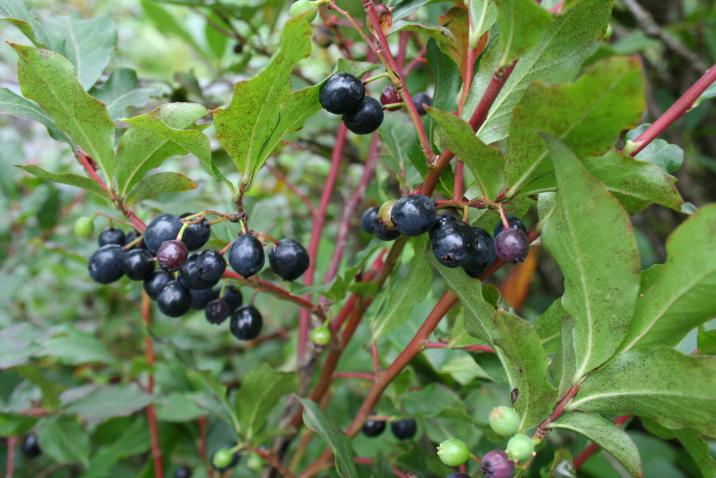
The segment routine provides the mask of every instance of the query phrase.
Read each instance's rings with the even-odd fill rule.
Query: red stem
[[[398,55],[396,61],[397,65],[399,69],[398,72],[402,75],[405,64],[405,60],[407,51],[407,47],[410,35],[410,32],[402,31],[399,36],[399,46]]]
[[[399,478],[412,478],[412,475],[408,474],[409,473],[404,472],[395,466],[391,464],[391,469],[394,475]],[[371,466],[375,463],[372,459],[365,457],[353,457],[353,461],[358,464]]]
[[[416,57],[404,68],[403,76],[407,76],[421,63],[426,63],[426,59],[425,56],[427,52],[427,47],[423,47]]]
[[[379,356],[378,350],[376,342],[373,341],[371,344],[371,354],[374,372],[376,377],[380,375],[381,371],[380,361]]]
[[[286,175],[277,168],[272,165],[267,165],[267,168],[276,179],[281,182],[301,200],[309,213],[313,214],[314,210],[313,204],[306,194],[286,177]]]
[[[601,449],[596,443],[592,443],[584,449],[573,461],[574,469],[577,470],[590,458],[597,452]],[[621,426],[632,417],[629,416],[622,416],[615,419],[615,426]]]
[[[253,287],[259,290],[267,292],[279,298],[293,303],[305,310],[323,317],[324,314],[322,309],[305,298],[292,294],[285,289],[270,282],[260,279],[246,279],[240,275],[232,271],[224,271],[224,277],[227,278],[239,280],[246,285]]]
[[[199,451],[200,457],[205,464],[207,460],[207,426],[208,422],[206,417],[204,416],[198,419],[199,433],[199,439],[200,437],[199,446]]]
[[[13,478],[14,474],[14,467],[16,448],[17,443],[18,439],[14,436],[7,437],[6,477],[7,478]]]
[[[375,376],[373,373],[365,372],[336,372],[331,376],[335,379],[360,379],[370,381],[374,381]]]
[[[149,296],[144,292],[142,292],[142,302],[141,307],[142,317],[145,327],[145,356],[149,369],[147,385],[146,389],[148,394],[154,395],[154,376],[152,370],[155,363],[155,357],[153,343],[149,331],[152,319],[152,306]],[[155,478],[164,478],[164,473],[162,459],[162,454],[159,442],[156,414],[153,404],[149,404],[146,408],[147,418],[150,435],[151,447],[151,451],[154,462],[154,474]]]

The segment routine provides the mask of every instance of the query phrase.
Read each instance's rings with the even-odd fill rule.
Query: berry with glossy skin
[[[457,217],[451,214],[441,214],[436,217],[436,219],[430,227],[429,232],[431,239],[434,234],[440,229],[448,224],[454,223],[458,221]]]
[[[432,106],[432,98],[428,94],[424,93],[419,93],[413,96],[413,100],[419,115],[423,116],[423,115],[427,114],[426,106]]]
[[[126,247],[134,242],[139,238],[141,234],[135,230],[130,230],[125,236],[124,246]],[[142,238],[140,242],[128,248],[128,250],[138,249],[137,248],[146,250],[146,246]]]
[[[459,466],[466,462],[470,457],[470,453],[466,445],[463,441],[456,438],[449,438],[438,445],[437,452],[438,456],[445,466]]]
[[[484,478],[510,478],[513,476],[515,465],[504,451],[500,450],[493,450],[483,455],[481,462],[481,470]]]
[[[506,448],[506,452],[510,459],[514,461],[522,461],[531,458],[534,451],[535,445],[532,438],[524,434],[515,434],[508,442]]]
[[[515,263],[524,261],[529,251],[529,240],[525,232],[518,228],[504,230],[495,237],[495,251],[498,258],[505,262],[511,262]]]
[[[357,110],[343,115],[343,120],[348,129],[354,133],[361,135],[369,134],[377,130],[383,122],[384,116],[383,108],[378,101],[371,97],[365,97],[359,106]]]
[[[167,272],[173,272],[179,270],[187,260],[188,254],[188,248],[182,241],[176,240],[168,240],[161,244],[156,254],[157,260],[161,269]]]
[[[230,325],[230,330],[235,337],[240,340],[252,340],[259,336],[262,328],[263,319],[260,313],[253,305],[248,305],[237,308],[232,314]]]
[[[197,223],[189,224],[183,233],[182,240],[190,251],[198,250],[208,242],[211,234],[211,226],[206,218],[202,218],[202,220]],[[184,213],[179,217],[184,218],[189,216],[193,213]]]
[[[462,221],[447,221],[446,223],[436,228],[431,235],[433,253],[438,261],[447,267],[459,267],[466,264],[475,251],[475,236],[471,227]]]
[[[253,234],[243,234],[233,243],[230,249],[228,261],[232,268],[243,277],[247,278],[255,274],[261,270],[265,262],[265,257],[263,247],[260,241]]]
[[[188,257],[187,261],[183,264],[180,275],[180,281],[187,287],[191,289],[204,289],[212,287],[215,283],[204,280],[201,276],[201,265],[200,254],[193,254]]]
[[[390,200],[383,203],[380,207],[377,214],[377,220],[391,230],[395,230],[395,225],[392,220],[392,209],[396,202],[395,200]]]
[[[378,436],[382,434],[386,427],[386,421],[382,420],[367,419],[362,428],[362,433],[369,437],[374,437]]]
[[[359,78],[347,73],[339,73],[330,77],[321,87],[319,93],[319,100],[323,108],[334,114],[342,114],[357,112],[362,105],[365,98],[365,88],[363,83]]]
[[[24,439],[22,443],[20,448],[22,453],[25,457],[29,459],[33,459],[41,455],[42,451],[40,447],[38,438],[35,434],[29,433]]]
[[[292,281],[303,275],[309,267],[310,260],[307,250],[298,242],[291,239],[285,239],[280,241],[273,247],[269,253],[269,263],[272,270],[283,279],[288,281]]]
[[[470,476],[464,473],[459,472],[455,472],[448,475],[446,478],[470,478]]]
[[[485,230],[478,227],[473,227],[473,231],[475,236],[475,251],[469,258],[467,262],[463,267],[468,275],[474,278],[478,278],[496,261],[496,256],[493,239]]]
[[[98,241],[100,247],[107,245],[113,244],[123,246],[125,239],[125,235],[123,231],[119,229],[110,227],[102,231],[99,236]]]
[[[224,273],[226,268],[226,261],[219,251],[215,250],[207,250],[200,253],[197,259],[200,279],[208,283],[215,284],[220,280]]]
[[[489,422],[490,426],[494,432],[501,436],[510,436],[514,434],[519,430],[520,418],[514,408],[506,406],[499,406],[494,408],[493,408],[489,416]]]
[[[377,220],[374,226],[374,235],[379,239],[383,241],[392,241],[400,237],[400,232],[395,229],[390,229],[381,222],[382,221]]]
[[[232,285],[228,285],[224,287],[223,298],[227,303],[231,313],[243,304],[243,297],[240,290],[236,287]]]
[[[209,302],[214,300],[219,297],[219,289],[208,289],[190,289],[191,303],[191,308],[197,310],[202,310],[206,307]]]
[[[192,474],[192,472],[190,468],[185,466],[179,466],[175,471],[175,478],[191,478]]]
[[[216,325],[222,324],[228,318],[231,313],[229,305],[225,299],[221,298],[217,298],[208,302],[204,310],[206,320],[210,323]]]
[[[127,277],[136,281],[149,279],[153,275],[155,268],[155,261],[153,256],[147,251],[143,249],[133,249],[125,253],[122,264],[123,270]]]
[[[93,280],[101,284],[108,284],[116,281],[124,275],[122,264],[125,256],[125,252],[120,245],[110,244],[101,247],[95,251],[89,259],[88,268],[90,276]]]
[[[83,217],[78,218],[75,222],[73,227],[74,233],[77,237],[84,238],[90,237],[93,233],[94,229],[94,223],[92,217]]]
[[[151,253],[156,253],[161,245],[166,241],[175,240],[182,226],[181,219],[177,216],[169,214],[162,214],[150,222],[145,231],[144,236],[144,242]]]
[[[335,34],[331,29],[324,26],[320,26],[315,30],[312,38],[314,42],[318,46],[322,48],[327,48],[331,46],[333,42]]]
[[[145,280],[143,286],[145,291],[152,299],[156,300],[160,293],[164,288],[164,287],[174,280],[171,274],[165,272],[157,271],[149,278]]]
[[[315,17],[318,10],[317,3],[313,1],[309,0],[296,0],[291,6],[289,10],[289,16],[292,17],[298,16],[304,14],[308,15],[308,20],[313,20]]]
[[[389,110],[393,110],[400,109],[400,104],[396,107],[390,107],[390,105],[398,104],[402,102],[400,95],[395,87],[391,86],[387,86],[381,94],[380,99],[381,104]]]
[[[309,336],[311,341],[315,344],[320,346],[324,346],[330,343],[331,337],[331,331],[327,326],[323,325],[312,329]]]
[[[157,298],[157,305],[162,313],[170,317],[180,317],[188,312],[191,306],[191,294],[189,289],[176,280],[172,280],[162,289]]]
[[[240,456],[238,452],[234,452],[231,448],[223,448],[215,451],[212,455],[211,459],[211,463],[212,467],[218,471],[224,471],[234,467],[238,464],[239,458]]]
[[[437,215],[434,203],[428,196],[417,194],[402,197],[396,201],[391,210],[391,220],[401,234],[408,236],[417,236],[427,232],[436,219]]]
[[[522,220],[512,215],[507,215],[508,223],[510,224],[510,228],[520,228],[523,232],[527,233],[527,228]],[[495,227],[493,235],[495,237],[504,230],[504,225],[500,219]]]
[[[377,219],[379,207],[372,207],[364,211],[361,218],[361,224],[363,231],[373,235],[374,231],[375,222]]]
[[[415,435],[417,431],[417,424],[415,420],[411,418],[407,418],[394,421],[391,424],[391,430],[394,436],[399,440],[407,440],[412,439]]]

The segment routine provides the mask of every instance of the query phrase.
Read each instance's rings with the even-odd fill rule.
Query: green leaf
[[[431,108],[428,113],[437,123],[441,141],[445,145],[468,167],[475,177],[484,197],[488,199],[495,199],[502,191],[504,183],[504,174],[505,162],[500,152],[487,146],[475,136],[470,125],[453,114]]]
[[[110,443],[100,447],[90,460],[89,465],[85,473],[81,475],[81,478],[103,478],[108,476],[112,476],[111,471],[112,467],[119,461],[125,458],[144,453],[149,450],[151,444],[147,423],[142,419],[137,419]]]
[[[236,397],[236,409],[243,436],[249,439],[259,433],[265,424],[271,411],[283,397],[296,391],[298,386],[298,379],[296,374],[279,372],[266,363],[262,363],[259,367],[253,369],[246,376]]]
[[[69,329],[61,334],[50,337],[42,342],[44,350],[36,355],[43,356],[54,357],[63,363],[71,365],[77,365],[87,363],[93,363],[112,364],[117,362],[117,360],[103,343],[92,335],[72,329]]]
[[[108,79],[100,86],[95,86],[90,90],[90,94],[106,104],[110,117],[115,120],[125,117],[129,112],[131,108],[137,108],[145,106],[151,98],[161,95],[161,90],[156,87],[141,87],[136,73],[133,69],[125,68],[116,68],[112,72]]]
[[[132,126],[120,139],[117,157],[117,179],[122,197],[126,196],[133,187],[152,169],[159,167],[169,157],[182,154],[193,153],[208,172],[216,173],[213,165],[209,138],[193,126],[196,122],[207,114],[206,108],[202,105],[190,103],[169,103],[160,106],[148,113],[124,120]]]
[[[512,111],[525,93],[529,85],[538,80],[550,83],[570,81],[579,71],[582,64],[594,51],[611,15],[613,0],[575,0],[568,9],[551,24],[541,42],[518,61],[512,73],[492,106],[478,135],[484,143],[491,144],[508,136],[508,129]],[[481,97],[497,65],[496,60],[491,68],[481,68],[476,78],[470,101],[465,106],[465,114],[471,114]]]
[[[208,56],[197,42],[190,32],[182,26],[182,22],[175,17],[172,13],[152,0],[141,0],[142,9],[148,18],[159,31],[167,35],[172,35],[181,39],[193,48],[197,52],[204,56]]]
[[[676,430],[674,433],[677,438],[697,465],[704,478],[709,478],[716,477],[716,459],[711,451],[708,443],[696,432],[689,430]]]
[[[319,434],[324,441],[329,445],[332,450],[335,457],[335,463],[339,475],[344,478],[358,478],[358,474],[353,462],[354,452],[350,441],[346,435],[342,433],[332,421],[328,419],[313,401],[307,399],[297,398],[303,406],[303,420],[307,427]]]
[[[462,80],[460,75],[460,71],[452,60],[438,48],[435,41],[429,40],[427,46],[426,58],[434,77],[435,85],[433,97],[433,106],[438,109],[445,111],[454,111],[457,107],[457,100]]]
[[[448,29],[438,25],[408,20],[399,20],[394,22],[390,30],[386,35],[391,35],[403,31],[415,32],[416,33],[434,40],[443,52],[449,53],[451,49],[456,48],[456,40],[452,32]]]
[[[669,429],[690,428],[711,437],[716,437],[716,430],[713,426],[716,421],[716,396],[713,392],[713,378],[716,374],[716,356],[688,356],[668,347],[658,346],[635,349],[618,355],[603,367],[595,371],[585,379],[578,394],[569,405],[568,409],[621,415],[625,414],[652,418]]]
[[[53,50],[60,53],[72,62],[79,81],[86,91],[94,85],[108,65],[117,42],[117,31],[115,25],[109,17],[103,15],[88,19],[83,19],[77,16],[57,17],[50,17],[45,20],[47,28],[52,32],[49,47]]]
[[[657,166],[637,160],[616,150],[611,150],[602,156],[585,158],[583,162],[584,167],[594,176],[605,184],[610,191],[622,204],[629,212],[634,213],[642,210],[652,204],[658,204],[680,212],[684,202],[679,192],[675,186],[676,179]]]
[[[612,422],[597,415],[581,413],[569,413],[561,417],[555,422],[551,424],[552,428],[564,429],[576,432],[586,437],[609,453],[620,462],[631,476],[636,477],[644,476],[638,448],[626,432]]]
[[[424,235],[411,241],[414,252],[414,256],[407,268],[407,272],[405,276],[395,275],[392,280],[386,300],[380,311],[375,317],[372,324],[373,341],[399,326],[411,318],[411,311],[415,305],[424,300],[431,288],[433,275],[428,246],[427,236]]]
[[[481,282],[468,276],[461,268],[448,268],[438,264],[436,260],[434,261],[436,268],[446,281],[448,288],[452,290],[459,298],[464,311],[465,321],[465,327],[468,333],[474,337],[485,340],[491,344],[496,331],[492,320],[495,313],[495,308],[484,299],[482,291]]]
[[[108,198],[107,192],[100,187],[95,181],[85,176],[81,176],[73,173],[64,173],[58,174],[47,171],[39,167],[32,165],[17,165],[17,167],[43,180],[69,185],[81,188],[96,194],[104,198]]]
[[[179,422],[186,422],[194,420],[206,415],[206,411],[197,404],[197,399],[201,399],[201,397],[196,397],[197,394],[191,393],[171,393],[159,399],[161,400],[157,407],[157,416],[160,421]]]
[[[52,119],[59,129],[65,133],[73,143],[83,149],[100,166],[110,186],[115,164],[114,151],[114,124],[108,114],[104,104],[87,94],[77,80],[71,63],[59,54],[46,50],[12,44],[19,56],[18,79],[24,96],[36,102]]]
[[[103,421],[110,418],[130,415],[146,407],[152,401],[152,397],[143,391],[135,384],[114,386],[105,385],[97,387],[89,393],[75,400],[70,400],[66,409],[67,413],[75,413],[86,420]]]
[[[289,19],[284,26],[279,50],[264,69],[250,80],[240,81],[235,85],[233,98],[229,106],[217,110],[214,115],[217,138],[234,162],[241,173],[243,184],[251,184],[254,175],[263,165],[286,132],[300,129],[307,118],[321,109],[318,97],[320,86],[316,85],[296,92],[292,91],[290,79],[292,69],[301,60],[309,56],[311,52],[311,28],[304,15]]]
[[[420,389],[405,395],[401,400],[403,411],[410,416],[422,418],[431,418],[439,416],[444,411],[452,408],[465,410],[465,403],[455,391],[442,384],[436,383],[431,383]],[[466,418],[472,422],[471,416]]]
[[[521,56],[534,47],[544,36],[552,20],[552,16],[537,3],[531,0],[496,0],[497,8],[497,22],[500,34],[499,38],[501,53],[500,65],[506,65],[512,60]]]
[[[489,31],[496,22],[498,13],[497,8],[493,0],[470,0],[471,32],[473,36],[473,45],[485,33]]]
[[[36,418],[18,414],[6,413],[0,413],[0,437],[8,437],[17,435],[21,435],[32,429],[38,419]]]
[[[179,173],[169,172],[163,172],[144,177],[139,183],[137,183],[127,195],[126,204],[130,205],[148,198],[155,197],[160,194],[170,192],[179,192],[191,190],[197,188],[197,184],[185,175]]]
[[[530,194],[551,189],[555,185],[550,162],[545,160],[548,156],[548,146],[541,140],[540,133],[548,133],[558,138],[580,157],[602,154],[613,146],[622,131],[636,124],[645,109],[644,84],[641,68],[637,58],[623,58],[615,57],[596,64],[573,84],[558,86],[534,84],[514,110],[510,127],[509,152],[507,159],[508,195],[513,196],[519,193]]]
[[[635,156],[635,159],[658,166],[670,174],[674,174],[682,167],[684,160],[684,151],[680,146],[671,144],[661,138],[656,138],[649,143],[646,147]],[[628,132],[626,138],[633,141],[652,124],[646,123]]]
[[[495,315],[494,320],[495,334],[493,342],[497,354],[503,364],[512,390],[517,389],[518,397],[514,405],[521,416],[520,430],[526,430],[536,425],[550,414],[557,400],[557,391],[551,387],[547,380],[548,361],[540,339],[535,330],[529,323],[503,310],[499,310]]]
[[[667,242],[667,260],[657,281],[640,297],[626,337],[621,348],[627,350],[636,347],[659,344],[677,345],[688,332],[716,316],[716,304],[713,293],[716,283],[716,250],[713,243],[713,237],[716,230],[716,205],[708,205],[698,211],[674,231]]]
[[[555,211],[544,224],[542,236],[544,244],[557,261],[564,276],[565,292],[562,299],[563,307],[575,320],[575,349],[577,361],[575,381],[613,356],[627,331],[639,289],[640,262],[633,230],[628,216],[616,199],[610,195],[605,186],[586,172],[575,155],[563,144],[551,137],[545,137],[554,166],[558,189]]]
[[[74,464],[79,463],[86,467],[89,462],[90,446],[88,433],[74,418],[66,416],[52,416],[40,421],[37,428],[40,446],[44,454],[58,464]]]
[[[540,338],[543,345],[548,352],[555,352],[560,349],[560,338],[562,323],[565,319],[569,318],[569,314],[563,308],[561,298],[557,298],[550,306],[533,324]]]
[[[46,48],[50,43],[49,35],[45,27],[39,19],[32,13],[23,0],[0,0],[0,19],[8,21],[17,27],[33,44],[39,48]]]
[[[57,127],[52,119],[35,103],[18,95],[6,88],[0,88],[0,114],[11,115],[19,118],[37,121],[45,126],[52,137],[59,141],[69,142],[69,140]]]

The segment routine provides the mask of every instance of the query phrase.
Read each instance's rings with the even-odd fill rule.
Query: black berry
[[[243,297],[239,289],[232,285],[228,285],[224,287],[223,299],[227,302],[230,309],[230,312],[232,312],[243,304]]]
[[[154,257],[147,251],[143,249],[133,249],[126,253],[123,260],[122,265],[124,273],[132,280],[145,280],[151,277],[155,269],[155,264]]]
[[[289,239],[283,239],[269,252],[269,263],[272,270],[283,279],[288,281],[292,281],[298,278],[305,273],[309,266],[310,261],[308,253],[304,247],[299,242]]]
[[[521,219],[511,215],[507,215],[508,223],[510,224],[510,228],[520,228],[523,232],[527,233],[527,229],[524,223]],[[502,221],[498,221],[497,225],[495,227],[493,235],[495,237],[504,230],[504,226]]]
[[[375,222],[377,218],[379,207],[372,207],[364,211],[361,218],[361,225],[363,230],[369,234],[373,234],[374,230]]]
[[[429,230],[431,237],[438,230],[446,225],[450,223],[454,223],[458,221],[458,219],[456,216],[449,214],[441,214],[436,217],[436,219],[430,227]]]
[[[187,313],[191,306],[191,297],[190,290],[188,289],[178,281],[172,280],[162,289],[157,298],[157,304],[161,312],[166,315],[172,317],[179,317]]]
[[[369,437],[375,437],[383,433],[385,429],[386,425],[386,421],[380,420],[368,419],[364,424],[362,428],[362,433]]]
[[[422,195],[416,194],[402,197],[396,201],[391,210],[391,219],[400,233],[407,236],[417,236],[427,232],[436,219],[436,210],[433,201],[429,197]]]
[[[448,267],[458,267],[466,264],[475,250],[475,237],[472,228],[462,221],[447,221],[446,223],[436,228],[431,235],[433,253],[438,261],[442,264]]]
[[[360,135],[369,134],[377,130],[383,122],[384,114],[382,107],[378,101],[371,97],[365,97],[357,109],[354,111],[343,115],[343,120],[348,129],[353,132]]]
[[[504,451],[500,450],[493,450],[483,455],[481,462],[481,470],[484,478],[511,478],[513,475],[515,465]]]
[[[401,440],[405,440],[412,439],[415,435],[417,431],[417,425],[415,420],[410,418],[405,419],[397,420],[391,423],[391,430],[393,434],[397,439]]]
[[[142,235],[135,230],[132,230],[125,235],[124,246],[128,246],[137,240]],[[129,250],[138,249],[136,248],[142,249],[146,249],[146,246],[142,238],[140,242],[130,247]]]
[[[110,227],[102,231],[99,236],[98,241],[100,247],[107,245],[113,244],[121,246],[125,245],[125,236],[124,232],[119,229]]]
[[[191,303],[191,308],[197,310],[202,310],[206,307],[209,302],[218,298],[219,296],[219,289],[190,289]]]
[[[231,312],[228,302],[223,298],[218,298],[207,303],[204,309],[206,320],[210,323],[216,325],[222,324],[227,319]]]
[[[380,101],[383,106],[388,106],[397,104],[403,102],[398,91],[395,87],[391,86],[387,86],[382,92],[380,97]],[[398,109],[396,108],[388,108],[391,109]]]
[[[512,228],[503,231],[495,237],[495,250],[498,258],[505,262],[512,262],[514,263],[524,261],[529,251],[529,240],[527,234],[519,228]]]
[[[26,435],[22,443],[20,448],[22,453],[25,457],[29,459],[33,459],[41,455],[42,451],[40,447],[38,438],[35,434],[29,433],[31,434]]]
[[[213,250],[207,250],[200,253],[197,259],[200,279],[208,283],[215,284],[220,280],[224,273],[226,268],[226,261],[219,251]]]
[[[470,476],[464,473],[458,472],[448,474],[446,478],[470,478]]]
[[[161,269],[167,272],[173,272],[179,270],[187,260],[188,254],[188,247],[181,241],[175,239],[163,242],[157,251],[157,260]]]
[[[176,468],[175,473],[175,478],[191,478],[192,474],[192,472],[190,468],[185,466],[180,466]]]
[[[165,272],[157,271],[149,278],[145,280],[143,286],[145,291],[152,299],[156,300],[161,292],[167,284],[169,284],[173,279],[172,275]]]
[[[211,226],[206,218],[202,218],[200,222],[191,224],[186,227],[182,236],[182,240],[190,251],[198,250],[208,242],[211,234]],[[186,213],[179,217],[184,218],[191,215],[191,213]]]
[[[125,252],[120,245],[110,244],[101,247],[93,253],[89,260],[88,267],[90,277],[95,281],[102,284],[109,284],[121,278],[124,273],[122,265],[125,256]]]
[[[365,96],[365,88],[361,80],[351,74],[345,73],[339,73],[330,77],[321,87],[319,93],[319,100],[323,108],[334,114],[342,114],[351,113],[357,111],[362,104]]]
[[[191,289],[204,289],[212,287],[216,283],[202,279],[200,254],[191,254],[182,267],[180,275],[180,281],[187,287]]]
[[[242,234],[232,245],[229,252],[229,263],[234,270],[243,277],[247,278],[255,274],[261,270],[265,261],[265,257],[263,247],[260,241],[253,234]]]
[[[427,109],[425,108],[432,105],[432,98],[428,94],[424,93],[419,93],[415,95],[414,94],[413,98],[416,108],[420,116],[427,114]]]
[[[400,236],[400,232],[396,229],[391,229],[382,222],[380,220],[376,219],[373,230],[374,235],[379,239],[385,241],[391,241],[396,239]]]
[[[230,323],[230,330],[235,337],[240,340],[253,340],[260,334],[263,322],[262,317],[258,310],[253,305],[248,305],[246,306],[240,307],[233,312]]]
[[[169,214],[162,214],[150,222],[145,231],[144,236],[144,242],[151,253],[156,253],[164,241],[175,240],[182,226],[181,219],[177,216]]]
[[[496,256],[494,242],[492,238],[486,230],[474,226],[473,230],[475,237],[475,249],[464,266],[465,272],[470,276],[474,278],[478,278],[495,262]]]

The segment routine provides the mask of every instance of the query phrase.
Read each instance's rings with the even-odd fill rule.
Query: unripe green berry
[[[497,406],[490,412],[489,421],[490,426],[494,432],[501,436],[510,436],[514,434],[519,430],[520,418],[514,408],[506,406]]]
[[[74,224],[74,233],[77,237],[86,238],[91,236],[94,230],[94,225],[92,217],[83,216],[77,219]]]
[[[289,10],[289,16],[294,17],[299,16],[304,14],[308,14],[309,21],[314,20],[318,10],[317,2],[309,0],[296,0],[291,6]]]
[[[378,220],[385,225],[388,229],[393,230],[395,229],[395,225],[391,219],[392,209],[396,201],[395,200],[387,201],[380,206],[378,213]]]
[[[466,445],[463,441],[456,438],[451,438],[440,443],[437,449],[437,453],[442,463],[449,467],[458,466],[468,461],[470,457],[470,453]]]
[[[313,329],[310,333],[310,338],[313,343],[320,346],[325,346],[330,342],[331,338],[331,332],[329,328],[324,325]]]
[[[535,444],[532,438],[524,434],[516,434],[507,443],[506,451],[511,460],[516,461],[522,461],[531,458],[535,448]]]
[[[262,470],[265,466],[265,462],[259,455],[255,454],[250,454],[245,466],[251,470],[256,471]]]
[[[234,458],[234,450],[227,448],[217,450],[212,457],[212,466],[217,469],[221,470],[230,467]]]

